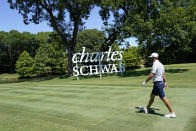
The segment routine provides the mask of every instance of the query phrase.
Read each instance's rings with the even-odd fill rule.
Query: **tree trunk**
[[[7,53],[9,58],[9,71],[10,73],[14,73],[15,71],[15,66],[13,61],[13,57],[11,49],[12,48],[8,45]]]
[[[77,15],[73,17],[74,21],[74,27],[73,31],[72,38],[70,46],[68,46],[68,76],[72,76],[73,74],[73,64],[72,59],[75,49],[76,45],[76,41],[78,33],[79,26],[80,22],[79,23],[80,19],[81,15],[80,17],[80,11],[78,9],[78,4],[76,10],[78,10],[77,13]]]
[[[68,49],[68,74],[66,75],[71,76],[72,76],[73,68],[73,64],[72,60],[73,54],[73,50],[72,49]]]

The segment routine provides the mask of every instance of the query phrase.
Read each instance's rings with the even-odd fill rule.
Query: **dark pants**
[[[159,95],[160,99],[161,98],[165,97],[165,94],[163,89],[164,87],[164,82],[162,81],[157,81],[159,82],[154,82],[154,85],[152,90],[152,94],[157,95]]]

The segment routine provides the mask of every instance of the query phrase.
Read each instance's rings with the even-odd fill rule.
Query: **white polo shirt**
[[[152,70],[150,71],[154,74],[153,78],[152,76],[153,82],[162,81],[163,81],[163,75],[165,71],[163,64],[160,62],[158,61],[160,60],[155,60],[153,63]]]

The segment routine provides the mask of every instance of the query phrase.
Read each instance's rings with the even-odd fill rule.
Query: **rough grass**
[[[36,79],[24,82],[0,84],[0,130],[5,131],[53,131],[57,130],[78,131],[106,131],[110,130],[115,131],[166,131],[194,131],[196,123],[196,87],[196,64],[180,64],[176,65],[166,65],[167,78],[169,87],[165,92],[177,115],[177,119],[167,119],[163,118],[163,115],[168,113],[167,109],[158,97],[156,99],[152,107],[150,114],[145,114],[137,110],[138,106],[146,106],[152,88],[152,84],[150,81],[146,87],[142,87],[142,82],[150,71],[150,68],[145,69],[131,70],[126,72],[123,77],[117,76],[109,76],[101,78],[83,78],[77,81],[75,77],[63,79],[64,78],[44,79]]]

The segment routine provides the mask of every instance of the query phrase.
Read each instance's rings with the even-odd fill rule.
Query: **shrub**
[[[27,51],[23,51],[20,55],[19,58],[16,63],[16,70],[20,77],[23,78],[27,77],[31,77],[32,73],[33,75],[34,67],[34,61],[32,57],[31,57]]]
[[[142,61],[141,60],[142,58],[140,54],[139,53],[139,47],[131,47],[129,48],[123,52],[123,62],[125,66],[126,69],[137,68],[141,65]]]
[[[35,72],[37,76],[41,76],[49,74],[61,74],[66,72],[67,70],[67,60],[65,52],[57,47],[57,43],[52,43],[54,44],[44,44],[40,45],[40,46],[37,50],[35,58]]]

